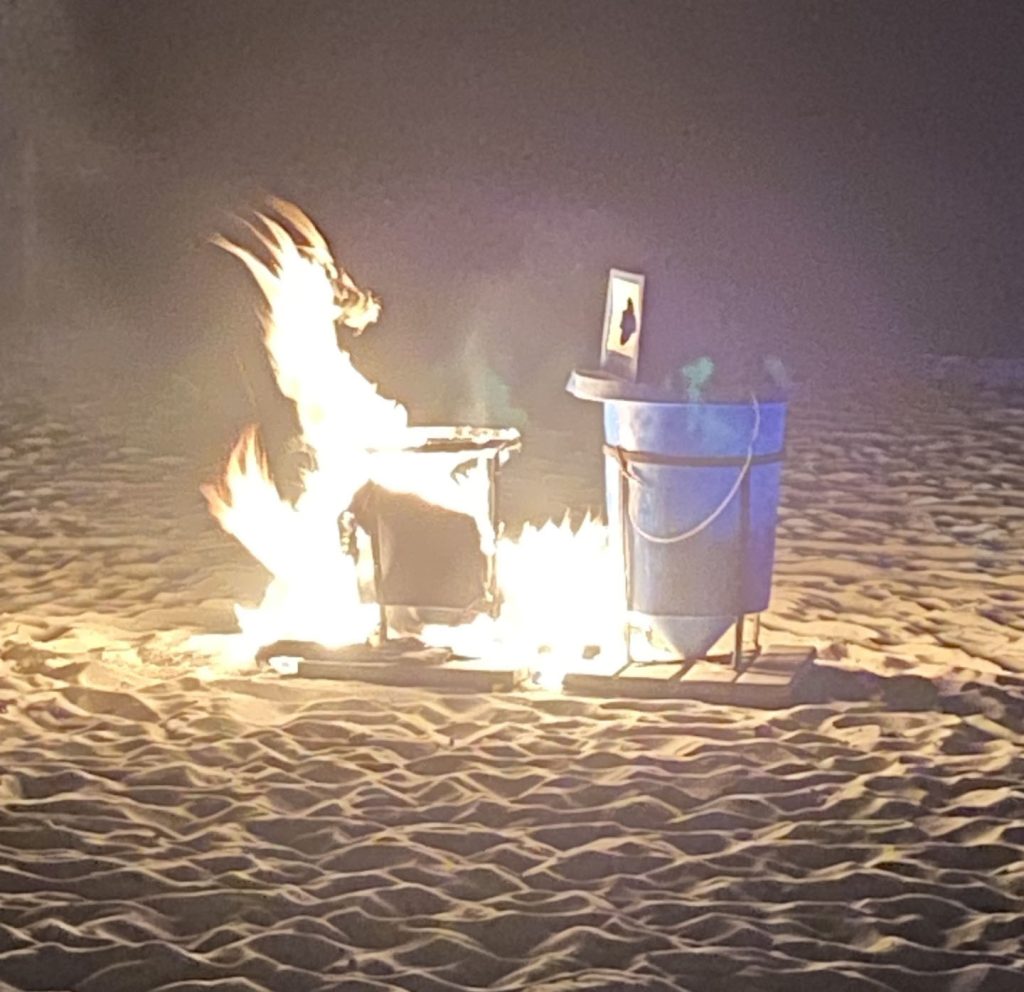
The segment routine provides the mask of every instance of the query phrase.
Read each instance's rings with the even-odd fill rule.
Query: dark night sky
[[[207,236],[271,191],[294,199],[321,223],[345,264],[385,297],[385,321],[361,349],[368,368],[428,407],[442,388],[466,401],[485,366],[528,403],[531,391],[558,389],[569,366],[596,356],[606,268],[611,264],[647,270],[651,282],[648,333],[671,359],[707,351],[774,352],[796,365],[805,354],[871,350],[1021,353],[1020,314],[1024,298],[1021,78],[1024,8],[1014,3],[646,2],[263,2],[259,0],[0,0],[4,7],[3,206],[7,230],[22,231],[29,189],[35,205],[36,332],[75,356],[110,355],[192,376],[223,365],[252,338],[253,292],[237,265],[205,244]],[[8,240],[3,283],[10,315],[25,298],[23,237]],[[25,163],[29,142],[38,161],[29,183]]]

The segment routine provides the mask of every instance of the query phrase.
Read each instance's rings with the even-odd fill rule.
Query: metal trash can
[[[639,623],[646,625],[685,660],[704,656],[732,624],[769,606],[787,409],[784,399],[759,400],[755,395],[733,402],[681,401],[652,388],[599,373],[576,373],[570,379],[568,389],[574,396],[603,403],[606,465],[606,502],[612,546],[622,558],[627,611]]]

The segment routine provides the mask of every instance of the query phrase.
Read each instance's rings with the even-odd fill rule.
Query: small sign
[[[605,311],[601,363],[603,369],[616,375],[635,382],[638,368],[645,277],[641,274],[612,269],[609,274]]]

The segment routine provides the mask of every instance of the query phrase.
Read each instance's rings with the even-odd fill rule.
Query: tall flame
[[[291,203],[272,201],[277,218],[260,214],[250,228],[262,246],[266,259],[222,237],[215,242],[241,260],[256,281],[267,303],[262,318],[265,342],[279,389],[295,403],[303,446],[310,456],[310,467],[301,474],[302,492],[294,502],[282,498],[273,480],[254,425],[244,432],[229,457],[222,482],[202,487],[211,511],[224,530],[239,540],[273,577],[258,608],[235,607],[242,634],[241,653],[251,655],[259,646],[283,639],[313,640],[331,647],[363,642],[373,634],[378,615],[375,605],[360,590],[367,585],[367,555],[351,555],[339,538],[339,519],[369,480],[393,492],[413,494],[433,504],[471,516],[477,523],[484,554],[496,553],[503,611],[497,623],[483,617],[458,634],[446,629],[442,639],[472,638],[478,651],[578,656],[585,643],[611,643],[621,630],[621,609],[602,524],[588,519],[576,532],[566,523],[526,529],[517,541],[496,538],[487,511],[486,472],[455,472],[462,455],[418,457],[409,454],[423,431],[409,426],[406,408],[382,395],[354,366],[338,340],[338,323],[359,334],[379,318],[380,302],[336,263],[325,240],[309,218]]]
[[[275,200],[277,211],[295,230],[296,237],[274,218],[261,215],[251,228],[269,255],[269,264],[235,243],[219,237],[217,243],[243,261],[264,295],[268,307],[262,316],[264,339],[279,388],[295,405],[303,442],[313,466],[302,473],[302,492],[294,504],[281,498],[258,444],[256,426],[246,430],[230,457],[222,484],[202,489],[212,512],[223,528],[241,542],[274,577],[258,610],[236,610],[243,634],[253,646],[283,638],[306,638],[333,645],[363,641],[373,630],[374,610],[361,602],[356,563],[339,541],[338,519],[370,476],[369,450],[394,445],[409,424],[405,408],[385,397],[353,367],[348,353],[338,347],[336,325],[340,323],[360,331],[377,319],[381,306],[373,294],[359,290],[349,275],[335,265],[326,243],[311,221],[297,207]]]

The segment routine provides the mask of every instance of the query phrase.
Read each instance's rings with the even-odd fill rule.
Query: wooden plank
[[[400,662],[365,662],[328,659],[308,659],[298,658],[288,664],[274,667],[288,677],[355,681],[378,685],[478,693],[511,691],[528,680],[530,674],[527,669],[493,669],[447,666],[422,666]]]
[[[764,709],[784,708],[794,704],[793,686],[814,666],[814,649],[796,648],[776,648],[766,651],[739,673],[727,666],[711,662],[699,661],[687,667],[679,665],[635,665],[618,675],[596,675],[580,672],[567,675],[563,687],[566,692],[582,695],[653,699],[686,699]]]
[[[451,649],[430,647],[414,638],[396,638],[377,644],[362,644],[333,648],[311,641],[282,640],[262,647],[256,652],[256,662],[265,664],[279,658],[295,658],[319,662],[349,662],[373,664],[402,662],[411,666],[426,666],[441,665],[453,657]]]

